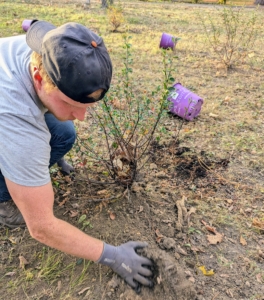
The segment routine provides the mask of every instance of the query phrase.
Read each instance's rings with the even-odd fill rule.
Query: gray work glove
[[[147,266],[151,267],[153,264],[149,259],[141,256],[136,253],[136,250],[147,246],[147,243],[135,241],[131,241],[116,247],[105,243],[104,244],[104,248],[102,254],[100,258],[97,262],[101,264],[109,266],[112,270],[118,274],[134,289],[139,292],[140,290],[140,284],[145,285],[143,286],[153,287],[153,282],[145,277],[152,276],[152,272]]]

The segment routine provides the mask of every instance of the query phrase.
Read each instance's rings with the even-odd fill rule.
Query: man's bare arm
[[[110,245],[87,235],[75,227],[55,217],[53,213],[54,194],[51,183],[40,187],[27,187],[16,184],[6,179],[7,186],[14,201],[24,217],[30,233],[33,238],[49,246],[75,256],[95,261],[101,264],[107,265],[123,278],[132,287],[137,289],[139,283],[143,285],[151,287],[154,283],[146,277],[153,275],[148,266],[152,267],[152,262],[148,259],[137,254],[136,250],[147,246],[147,243],[137,242],[130,242],[117,246]]]
[[[23,215],[31,236],[40,242],[69,254],[86,259],[95,261],[99,259],[103,250],[103,242],[84,233],[82,231],[66,222],[55,217],[53,213],[54,195],[51,183],[45,185],[40,187],[28,187],[19,185],[7,179],[6,180],[7,185],[12,198]]]

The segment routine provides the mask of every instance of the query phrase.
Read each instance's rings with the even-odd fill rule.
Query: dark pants
[[[50,113],[46,113],[45,118],[47,125],[51,134],[50,147],[51,145],[50,163],[50,167],[56,163],[60,159],[71,149],[74,143],[76,138],[76,134],[73,122],[71,121],[59,121],[54,115]],[[6,185],[5,180],[0,169],[0,202],[4,202],[10,200],[11,198]]]

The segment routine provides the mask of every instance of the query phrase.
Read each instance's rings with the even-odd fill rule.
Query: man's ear
[[[34,67],[33,70],[33,78],[35,85],[37,89],[40,89],[42,84],[42,77],[41,77],[39,69],[36,67]]]

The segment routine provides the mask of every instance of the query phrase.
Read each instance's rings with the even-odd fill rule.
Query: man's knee
[[[64,123],[68,123],[64,125],[65,127],[63,131],[63,138],[69,145],[73,146],[74,142],[75,144],[76,136],[76,131],[74,125],[72,121],[67,121]]]
[[[53,146],[60,144],[64,144],[63,145],[67,144],[70,149],[73,145],[76,139],[76,133],[74,125],[75,124],[71,121],[59,121],[53,114],[49,112],[45,114],[45,119],[48,127],[51,134],[51,139],[50,143],[52,147]]]

